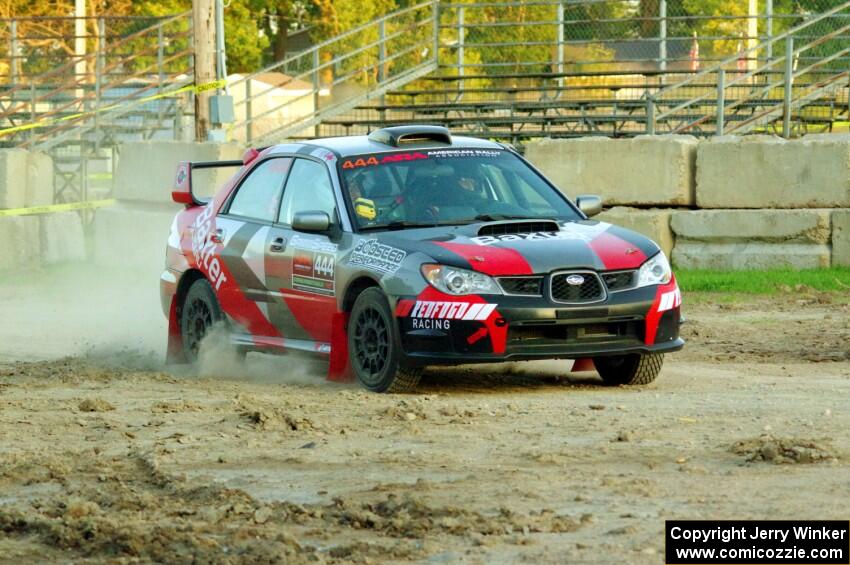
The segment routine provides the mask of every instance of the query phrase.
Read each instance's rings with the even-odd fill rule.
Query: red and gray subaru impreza
[[[574,203],[508,145],[455,136],[438,126],[402,126],[382,129],[365,136],[330,138],[249,150],[242,161],[180,164],[172,198],[185,206],[173,222],[167,249],[167,267],[161,278],[162,305],[169,320],[169,360],[191,362],[197,359],[200,343],[213,325],[222,324],[237,350],[278,353],[303,349],[329,358],[329,379],[355,378],[366,388],[380,393],[413,389],[424,366],[543,359],[577,359],[576,367],[595,367],[605,384],[646,384],[657,378],[664,354],[684,347],[679,335],[681,295],[667,259],[656,243],[632,231],[588,218],[602,209],[599,197],[578,196]],[[198,199],[192,192],[192,171],[216,166],[239,166],[238,172],[209,200]]]

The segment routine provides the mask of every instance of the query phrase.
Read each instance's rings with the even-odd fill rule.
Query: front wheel
[[[398,393],[413,390],[418,384],[421,371],[402,368],[399,364],[400,350],[394,329],[392,312],[384,295],[379,289],[373,287],[365,290],[357,297],[349,319],[348,330],[348,346],[352,367],[358,380],[363,387],[374,392]]]
[[[664,355],[660,353],[652,353],[650,354],[633,354],[599,357],[593,359],[597,371],[605,384],[609,386],[628,385],[644,385],[653,382],[661,371]]]

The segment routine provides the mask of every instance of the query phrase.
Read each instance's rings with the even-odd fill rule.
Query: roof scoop
[[[373,131],[367,136],[371,141],[394,147],[414,146],[418,145],[433,146],[451,145],[452,141],[449,130],[445,127],[433,125],[417,125],[413,126],[394,126]]]
[[[560,231],[560,225],[556,222],[552,220],[516,220],[512,221],[491,222],[484,225],[478,230],[478,236],[494,236],[516,234],[539,233],[539,232],[548,233],[556,232]]]

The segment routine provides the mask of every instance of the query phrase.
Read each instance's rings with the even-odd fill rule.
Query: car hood
[[[638,268],[644,261],[659,252],[659,247],[651,240],[633,231],[599,221],[585,220],[564,222],[514,221],[480,223],[458,226],[445,226],[376,232],[367,235],[385,244],[403,249],[410,256],[417,252],[428,256],[438,263],[471,269],[496,276],[546,273],[561,269],[591,269],[600,271]]]

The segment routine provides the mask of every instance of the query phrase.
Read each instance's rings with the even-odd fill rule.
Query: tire
[[[664,355],[660,353],[650,354],[631,354],[616,356],[597,357],[593,359],[596,368],[605,385],[611,386],[628,385],[645,385],[653,382],[661,371]]]
[[[183,302],[181,310],[180,327],[184,353],[190,363],[197,362],[200,345],[212,327],[224,320],[223,314],[210,284],[206,279],[199,279],[191,285]]]
[[[412,391],[419,383],[421,370],[400,367],[401,350],[395,327],[394,319],[386,298],[380,289],[373,287],[365,290],[357,297],[351,312],[348,325],[348,349],[352,368],[360,384],[369,391],[381,393],[400,393]]]

